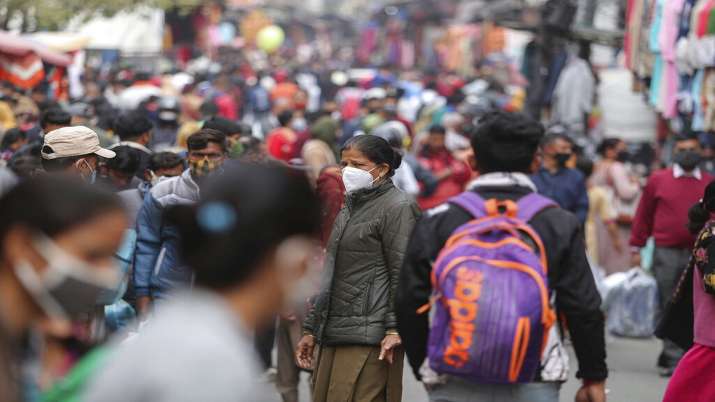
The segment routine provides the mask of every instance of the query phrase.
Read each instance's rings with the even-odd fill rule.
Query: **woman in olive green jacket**
[[[386,141],[376,136],[366,135],[356,137],[349,141],[342,150],[343,180],[347,191],[346,204],[336,219],[327,250],[322,290],[304,323],[304,335],[298,346],[297,359],[302,368],[312,368],[313,351],[316,343],[320,345],[320,352],[314,370],[314,401],[392,402],[401,400],[403,354],[395,316],[394,301],[399,275],[410,234],[421,212],[414,201],[395,187],[390,178],[401,163],[401,155],[392,149]]]

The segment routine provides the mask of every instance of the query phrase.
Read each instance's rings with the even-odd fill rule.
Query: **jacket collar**
[[[193,190],[198,194],[199,192],[199,186],[194,180],[191,174],[191,170],[190,169],[186,169],[182,174],[180,179],[184,182],[187,187]]]
[[[482,175],[470,183],[467,187],[471,192],[481,187],[512,187],[514,186],[525,187],[529,189],[533,192],[537,192],[537,187],[529,177],[525,173],[511,172],[495,172]]]
[[[357,191],[351,194],[346,194],[346,204],[349,208],[366,203],[377,198],[388,191],[394,188],[394,183],[393,185],[392,179],[389,178],[377,186],[362,190]]]

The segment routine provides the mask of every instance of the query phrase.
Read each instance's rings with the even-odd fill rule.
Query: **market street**
[[[659,351],[660,345],[658,339],[632,339],[609,337],[607,343],[608,362],[610,371],[607,385],[609,402],[659,402],[662,398],[667,383],[667,379],[659,377],[655,365],[655,360]],[[428,398],[422,385],[416,381],[412,373],[405,362],[403,401],[408,402],[427,402]],[[562,386],[560,402],[572,402],[580,383],[575,377],[575,358],[571,352],[571,372],[569,381]],[[301,401],[306,402],[310,401],[307,382],[309,376],[304,373],[301,379]],[[272,402],[280,402],[280,398],[277,393]]]

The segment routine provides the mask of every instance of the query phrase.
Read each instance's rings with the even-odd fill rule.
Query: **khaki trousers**
[[[400,349],[396,351],[393,364],[378,360],[380,348],[376,346],[336,346],[334,347],[321,347],[316,369],[314,373],[313,402],[400,402],[402,394],[402,379],[404,359],[404,351]]]

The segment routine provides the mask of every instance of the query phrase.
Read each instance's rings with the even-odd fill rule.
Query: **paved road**
[[[658,341],[653,339],[643,340],[638,340],[618,338],[609,338],[607,342],[608,354],[608,362],[611,372],[608,384],[608,402],[660,402],[667,383],[665,379],[659,378],[655,366],[655,360],[659,350]],[[403,381],[404,387],[403,402],[427,402],[427,397],[424,390],[420,384],[416,382],[411,372],[406,367]],[[562,389],[560,402],[572,402],[580,382],[573,378],[576,368],[576,358],[572,356],[571,379],[564,385]],[[301,386],[301,402],[309,401],[306,382],[308,376],[304,376]],[[275,402],[279,402],[281,400],[276,396]]]

